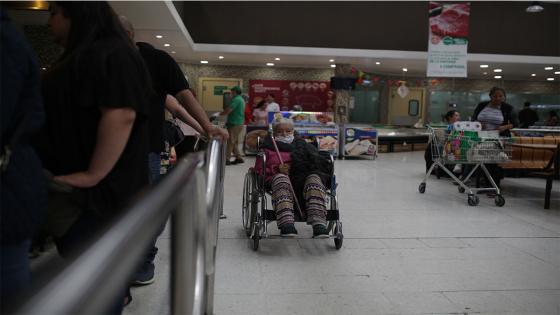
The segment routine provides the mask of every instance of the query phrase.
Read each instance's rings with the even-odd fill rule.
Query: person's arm
[[[174,117],[178,117],[181,121],[195,129],[195,130],[201,134],[205,134],[205,132],[201,125],[182,107],[174,97],[167,95],[165,103],[166,108]]]
[[[177,93],[175,97],[188,112],[201,126],[204,130],[207,135],[211,138],[216,137],[226,140],[228,139],[228,133],[224,130],[213,125],[209,120],[203,108],[198,102],[194,96],[188,89],[184,89]]]
[[[106,177],[116,164],[127,144],[136,116],[136,112],[130,108],[101,108],[101,117],[97,131],[97,139],[93,154],[89,165],[88,170],[71,174],[54,177],[54,180],[76,187],[84,188],[93,187]]]

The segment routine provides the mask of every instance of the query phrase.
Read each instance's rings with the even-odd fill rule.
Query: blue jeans
[[[2,314],[4,311],[4,304],[12,298],[19,296],[21,292],[28,288],[30,284],[31,276],[28,258],[28,252],[31,242],[29,239],[16,244],[2,244],[0,247],[0,299],[2,301]]]
[[[149,177],[150,185],[154,186],[160,179],[161,177],[160,173],[161,163],[160,153],[150,152],[148,156],[149,166],[148,164],[149,170]]]
[[[149,161],[150,179],[150,184],[153,188],[162,177],[160,173],[161,162],[160,157],[160,153],[150,152],[148,157]],[[157,234],[154,236],[152,241],[148,247],[147,252],[144,259],[139,267],[138,272],[142,271],[142,264],[152,264],[158,251],[158,249],[155,245],[158,237],[163,231],[165,227],[165,222],[158,230]]]

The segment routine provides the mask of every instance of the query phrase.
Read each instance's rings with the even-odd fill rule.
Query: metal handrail
[[[124,288],[129,276],[136,267],[158,227],[172,214],[172,244],[171,273],[172,277],[171,314],[212,314],[213,306],[214,269],[217,238],[218,212],[223,203],[224,145],[212,139],[205,164],[202,153],[192,154],[178,164],[175,169],[148,194],[134,205],[90,246],[50,281],[40,289],[18,310],[17,314],[102,314],[114,299]],[[207,167],[208,185],[206,185],[205,165]]]

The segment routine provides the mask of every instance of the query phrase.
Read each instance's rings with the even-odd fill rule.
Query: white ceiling
[[[360,70],[377,74],[403,76],[402,67],[409,69],[405,76],[426,77],[426,52],[387,51],[377,50],[342,49],[297,47],[198,44],[193,42],[179,15],[170,1],[110,1],[111,5],[117,13],[127,16],[135,27],[136,41],[144,41],[168,52],[179,62],[199,64],[201,60],[208,60],[210,65],[246,65],[266,67],[266,62],[273,62],[276,67],[297,67],[330,68],[330,58],[341,64],[350,64]],[[476,54],[468,54],[468,78],[494,78],[493,69],[502,69],[502,80],[529,80],[544,81],[552,76],[556,82],[560,82],[560,75],[553,73],[560,71],[560,56],[553,57]],[[45,24],[49,14],[44,12],[30,11],[11,11],[11,16],[21,24]],[[480,69],[479,64],[488,64],[490,68]],[[554,71],[543,70],[547,66],[554,66]],[[163,39],[158,39],[155,35],[162,35]],[[166,42],[171,47],[163,47]],[[217,56],[225,56],[220,61]],[[277,56],[281,61],[274,61]],[[374,63],[380,61],[380,66]],[[535,73],[535,77],[530,76]]]

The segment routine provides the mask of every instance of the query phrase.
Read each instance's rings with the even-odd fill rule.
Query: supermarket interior
[[[2,96],[2,161],[25,160],[27,153],[11,153],[21,131],[11,110],[40,99],[46,117],[20,141],[35,151],[48,180],[43,216],[13,220],[33,188],[22,189],[22,200],[18,200],[21,172],[14,163],[2,165],[2,292],[0,307],[2,314],[552,314],[560,314],[560,1],[90,1],[2,1],[2,68]],[[132,110],[128,131],[109,126],[108,114]],[[13,243],[10,238],[24,219],[33,220],[33,230]],[[96,166],[108,170],[89,186],[85,176]],[[34,75],[41,86],[17,82]]]

